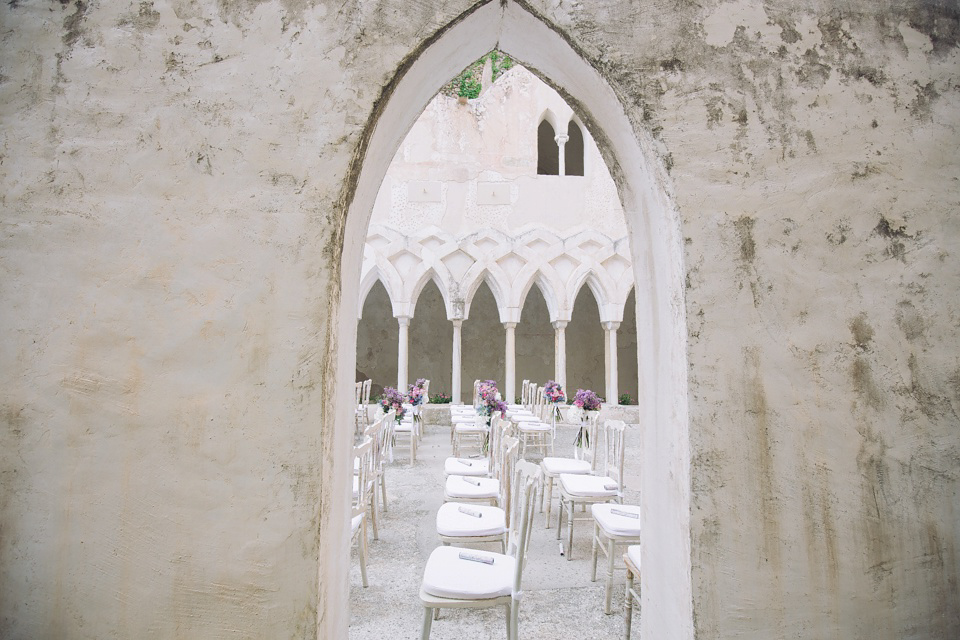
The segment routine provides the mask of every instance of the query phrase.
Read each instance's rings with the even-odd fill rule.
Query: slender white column
[[[567,134],[556,134],[555,139],[558,146],[559,160],[559,175],[565,175],[565,144],[569,138]]]
[[[463,320],[459,319],[452,320],[453,326],[453,344],[452,367],[452,389],[451,393],[452,403],[457,404],[461,404],[462,368],[462,326]]]
[[[606,399],[609,404],[619,404],[618,392],[617,331],[620,325],[618,322],[604,322],[602,325],[606,332],[605,349],[607,374],[606,377],[607,382]]]
[[[555,330],[555,379],[561,386],[565,392],[569,395],[570,391],[566,385],[566,358],[565,335],[565,328],[568,322],[562,321],[552,322],[552,325]]]
[[[408,316],[400,316],[396,318],[399,326],[398,343],[398,390],[402,393],[406,392],[408,381],[408,361],[409,339],[409,326],[411,318]]]
[[[504,400],[508,403],[514,403],[515,399],[515,334],[515,330],[517,323],[508,322],[503,323],[506,331],[506,376]]]

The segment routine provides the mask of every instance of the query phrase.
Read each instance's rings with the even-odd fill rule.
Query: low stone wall
[[[601,420],[612,419],[622,420],[628,424],[639,424],[639,407],[636,405],[603,405],[601,412]],[[423,416],[426,425],[442,425],[449,424],[449,404],[429,404],[424,406]],[[569,407],[564,407],[564,418]]]

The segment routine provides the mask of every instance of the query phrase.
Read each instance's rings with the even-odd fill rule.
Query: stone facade
[[[404,134],[440,86],[471,61],[498,45],[555,86],[591,132],[621,195],[636,283],[642,430],[643,573],[642,638],[943,638],[960,636],[957,494],[960,464],[960,347],[957,334],[960,69],[958,9],[950,2],[649,2],[328,2],[321,0],[199,0],[87,2],[16,0],[0,5],[4,44],[0,76],[2,235],[0,242],[0,416],[0,635],[7,637],[346,637],[350,421],[362,247],[379,185]]]

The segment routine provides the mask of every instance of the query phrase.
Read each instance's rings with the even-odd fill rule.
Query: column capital
[[[569,140],[569,136],[565,134],[557,134],[555,137],[555,141],[558,145],[562,146]]]
[[[400,326],[409,326],[412,319],[412,316],[404,316],[395,316]]]
[[[621,323],[619,322],[602,322],[601,324],[604,329],[610,331],[617,331]]]
[[[510,330],[515,329],[519,323],[515,322],[505,322],[503,323],[502,323],[505,329]]]
[[[556,321],[551,323],[552,327],[556,330],[564,330],[568,324],[568,322],[566,321]]]

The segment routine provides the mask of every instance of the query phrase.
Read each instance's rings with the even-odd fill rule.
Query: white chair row
[[[437,514],[438,531],[444,544],[432,553],[426,565],[420,595],[424,610],[422,640],[429,638],[433,622],[442,608],[486,608],[505,606],[508,639],[517,640],[522,575],[532,524],[535,495],[540,483],[541,473],[537,466],[524,461],[515,462],[519,442],[509,434],[513,426],[495,413],[491,421],[491,449],[496,452],[491,466],[498,477],[500,507],[490,505],[446,503]],[[447,545],[454,543],[468,543],[500,541],[502,553],[452,547]],[[441,527],[455,527],[463,534],[469,529],[481,535],[443,535]],[[448,489],[452,478],[462,479],[466,476],[451,475],[447,479]]]
[[[366,565],[368,520],[372,526],[374,541],[379,539],[380,511],[387,511],[387,495],[385,471],[385,462],[390,453],[395,417],[394,411],[390,411],[366,427],[361,443],[353,448],[353,495],[351,527],[352,531],[352,542],[357,543],[363,586],[368,587]]]
[[[355,434],[361,433],[366,426],[369,418],[368,411],[372,382],[371,378],[355,383]]]

